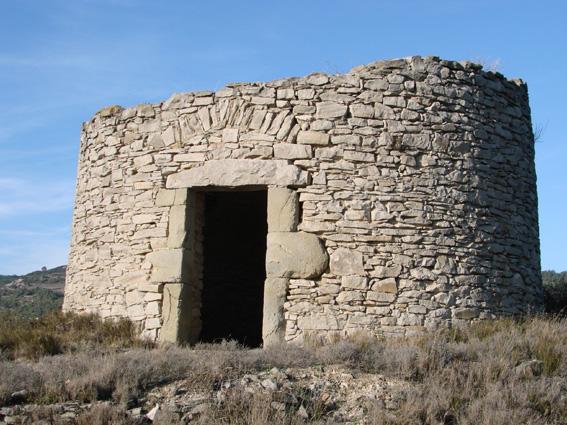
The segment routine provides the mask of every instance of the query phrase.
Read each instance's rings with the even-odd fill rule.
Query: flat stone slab
[[[337,248],[331,256],[330,267],[331,272],[339,276],[344,276],[355,275],[364,276],[365,272],[363,264],[363,257],[361,253],[357,251],[342,247]]]
[[[316,278],[322,275],[327,269],[329,258],[321,240],[315,235],[303,232],[269,232],[267,238],[266,269],[268,277],[305,278]]]
[[[177,282],[181,282],[184,266],[184,260],[186,263],[188,256],[184,249],[163,249],[151,252],[147,254],[146,258],[152,265],[151,281],[155,283]]]
[[[296,231],[299,217],[299,210],[298,193],[294,190],[277,187],[277,188],[268,188],[268,212],[267,210],[268,228],[269,232],[289,232]]]
[[[308,173],[296,166],[290,164],[285,160],[223,159],[225,160],[211,160],[198,167],[193,168],[168,176],[166,184],[166,188],[183,188],[216,186],[229,187],[266,185],[300,187],[308,184]]]
[[[287,290],[289,279],[283,278],[267,278],[265,282],[264,289],[263,321],[262,330],[263,347],[273,344],[282,343],[285,339],[285,327],[284,304],[286,300]]]

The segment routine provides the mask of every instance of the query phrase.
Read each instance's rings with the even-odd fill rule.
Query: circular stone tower
[[[302,340],[307,334],[328,335],[363,331],[376,335],[407,334],[444,326],[538,310],[542,307],[534,146],[526,85],[470,63],[445,61],[434,57],[414,57],[359,66],[344,75],[315,74],[263,83],[231,84],[219,91],[178,94],[163,102],[127,108],[113,106],[101,110],[83,126],[64,309],[96,312],[105,317],[128,317],[138,323],[146,338],[164,341],[190,342],[233,338],[250,345]]]

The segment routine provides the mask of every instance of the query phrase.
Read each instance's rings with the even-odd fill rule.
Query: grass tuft
[[[26,319],[4,312],[0,312],[0,358],[11,359],[23,358],[32,359],[37,359],[43,356],[72,352],[101,350],[106,351],[126,348],[147,346],[148,343],[138,339],[135,326],[129,321],[125,319],[115,320],[103,320],[93,314],[85,314],[65,313],[58,311],[53,311],[38,319]]]

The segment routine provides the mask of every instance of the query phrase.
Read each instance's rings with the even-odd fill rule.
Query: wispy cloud
[[[52,267],[66,263],[68,254],[70,227],[67,220],[61,217],[69,215],[72,205],[74,185],[71,180],[54,180],[42,181],[38,179],[26,179],[1,176],[0,181],[0,274],[23,274],[38,269],[43,266]]]
[[[0,218],[17,214],[35,214],[45,212],[69,210],[72,206],[74,188],[74,183],[71,181],[50,181],[44,182],[10,178],[0,178]]]
[[[33,68],[41,68],[43,72],[47,68],[84,68],[98,64],[97,63],[95,58],[88,55],[50,55],[43,57],[34,55],[26,56],[16,56],[4,55],[0,56],[0,66],[26,67]]]
[[[66,263],[69,245],[70,223],[61,217],[69,215],[72,205],[74,185],[72,181],[62,180],[41,181],[36,179],[24,179],[8,177],[0,177],[0,274],[23,274],[38,269],[43,266],[52,267]]]
[[[27,159],[31,157],[49,157],[56,156],[60,158],[63,157],[67,158],[72,156],[73,160],[77,154],[79,142],[77,140],[76,145],[53,146],[38,148],[31,148],[27,147],[17,148],[0,149],[0,156],[8,157],[13,160],[22,158]]]
[[[4,178],[0,177],[0,189],[12,189],[16,188],[21,184],[21,180],[12,178]]]
[[[48,230],[44,230],[22,229],[6,230],[8,229],[0,229],[0,236],[13,237],[20,237],[27,238],[31,237],[36,238],[41,238],[58,236],[65,235],[69,232],[69,226],[61,227],[53,227]]]

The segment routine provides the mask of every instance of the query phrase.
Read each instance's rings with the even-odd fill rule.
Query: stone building
[[[433,328],[540,309],[542,304],[534,147],[526,85],[467,62],[445,61],[435,57],[414,57],[359,66],[344,75],[315,74],[263,83],[233,83],[218,91],[176,94],[164,102],[127,108],[112,106],[101,110],[83,126],[64,309],[95,312],[105,317],[128,317],[138,323],[145,337],[161,341],[194,342],[233,338],[252,346],[280,341],[301,341],[305,335],[345,334],[362,331],[377,335],[409,334]]]

